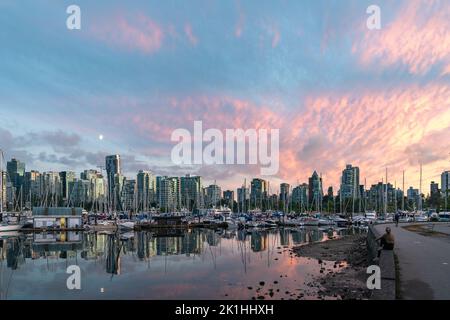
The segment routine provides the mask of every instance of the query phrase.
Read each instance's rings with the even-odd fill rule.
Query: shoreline
[[[362,235],[349,235],[341,238],[299,246],[292,248],[292,252],[297,256],[317,259],[321,266],[321,275],[316,277],[309,285],[318,288],[319,297],[327,297],[345,300],[361,300],[370,299],[372,292],[367,287],[366,283],[367,277],[366,270],[369,265],[368,260],[368,252],[366,243],[367,239],[367,235]],[[325,265],[333,264],[333,271],[328,271],[325,275]]]

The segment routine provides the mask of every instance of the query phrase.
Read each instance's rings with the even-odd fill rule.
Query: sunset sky
[[[121,153],[125,175],[132,177],[139,168],[167,175],[201,174],[207,184],[216,180],[223,187],[236,188],[246,179],[259,176],[259,167],[247,165],[181,167],[171,164],[170,155],[174,143],[170,141],[171,132],[178,128],[192,129],[194,120],[202,120],[204,128],[280,128],[280,171],[276,177],[263,177],[272,180],[274,193],[280,180],[293,184],[305,182],[314,170],[322,174],[325,187],[332,185],[338,189],[341,172],[347,162],[360,167],[362,183],[366,177],[368,185],[380,181],[388,167],[389,181],[401,186],[402,170],[406,170],[406,184],[419,187],[419,163],[423,163],[424,193],[428,193],[430,180],[440,181],[440,172],[450,169],[450,4],[448,0],[363,1],[231,0],[100,1],[2,0],[0,4],[0,144],[8,161],[13,156],[27,163],[27,170],[74,170],[78,172],[104,164],[104,155]],[[381,8],[382,30],[368,30],[366,8],[373,3]],[[68,30],[66,7],[75,3],[81,7],[81,30]]]

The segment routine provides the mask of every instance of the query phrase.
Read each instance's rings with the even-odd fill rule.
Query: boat
[[[370,221],[375,221],[377,219],[377,215],[375,211],[369,211],[365,212],[365,218]]]
[[[266,220],[264,221],[258,222],[256,226],[259,228],[276,228],[278,226],[276,222],[272,220]]]
[[[347,227],[350,223],[348,220],[340,217],[335,217],[333,220],[336,225],[341,228],[343,228]]]
[[[302,226],[318,226],[319,224],[319,219],[310,217],[302,217],[298,219],[300,220],[299,221]]]
[[[231,218],[230,217],[226,217],[224,221],[225,222],[227,223],[228,229],[234,229],[238,228],[239,225],[240,224]]]
[[[120,221],[122,222],[118,222],[118,226],[121,231],[126,230],[133,230],[135,226],[135,222],[129,221]]]
[[[15,224],[1,223],[0,226],[0,232],[7,232],[16,231],[22,229],[23,225],[24,224]]]
[[[321,226],[330,226],[335,224],[336,223],[332,220],[324,218],[319,218],[318,221],[318,225]]]

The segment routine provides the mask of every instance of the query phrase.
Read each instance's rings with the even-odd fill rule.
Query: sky
[[[419,187],[419,164],[423,164],[423,191],[427,192],[431,180],[440,181],[440,172],[450,169],[450,5],[447,0],[338,0],[334,1],[242,0],[88,1],[0,0],[0,146],[8,160],[13,156],[25,162],[28,170],[50,171],[91,169],[104,164],[105,154],[121,154],[125,174],[130,177],[142,169],[165,175],[201,174],[206,184],[216,181],[225,188],[235,188],[255,176],[271,180],[275,193],[281,180],[294,184],[306,182],[314,170],[322,174],[324,187],[331,185],[338,189],[342,170],[349,164],[360,167],[362,184],[366,178],[367,185],[381,181],[387,167],[389,182],[401,186],[403,169],[406,173],[406,186]],[[195,120],[202,121],[204,128],[280,129],[280,170],[276,176],[261,177],[258,165],[217,165],[179,166],[171,162],[171,151],[175,144],[170,138],[176,128],[185,128],[192,131]],[[81,30],[68,30],[66,8],[74,3],[81,8]],[[365,9],[374,4],[381,8],[381,30],[369,30],[365,23],[370,16]]]

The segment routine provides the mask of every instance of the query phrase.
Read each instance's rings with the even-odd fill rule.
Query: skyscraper
[[[353,167],[350,163],[342,172],[340,194],[343,200],[348,199],[359,199],[360,195],[359,194],[359,187],[360,185],[359,180],[360,178],[359,167]]]
[[[209,206],[214,206],[218,205],[221,199],[221,189],[218,185],[212,184],[214,185],[209,185],[206,190],[207,200],[208,207]]]
[[[297,209],[302,212],[307,210],[308,204],[308,185],[304,183],[292,189],[292,201],[296,208]]]
[[[202,183],[202,178],[199,176],[195,176],[187,175],[180,178],[181,205],[189,210],[196,208],[201,208],[203,205],[203,200],[202,192],[203,188]]]
[[[251,191],[250,195],[251,199],[251,204],[255,207],[257,207],[262,208],[262,204],[265,199],[267,198],[268,192],[268,188],[267,181],[260,179],[254,178],[251,182]]]
[[[225,200],[227,205],[231,207],[232,206],[235,199],[234,192],[235,191],[230,190],[226,190],[224,191],[223,192],[223,199]]]
[[[430,184],[430,196],[433,197],[437,195],[438,193],[439,195],[439,184],[434,182],[433,180]]]
[[[24,193],[25,203],[30,202],[29,203],[28,207],[39,206],[38,201],[40,198],[42,191],[40,178],[41,174],[40,175],[39,171],[31,170],[30,172],[26,172],[25,174],[24,183]]]
[[[143,209],[141,210],[147,211],[155,200],[156,185],[154,176],[151,171],[146,171],[140,170],[137,175],[137,196],[138,208]]]
[[[107,193],[109,202],[115,210],[117,207],[117,199],[120,199],[119,194],[120,196],[120,191],[116,183],[116,176],[121,174],[121,168],[120,155],[111,155],[106,157],[105,161],[106,167],[107,179],[108,191]]]
[[[441,175],[441,188],[442,196],[444,197],[448,197],[450,194],[450,171],[444,171]]]
[[[246,212],[248,209],[248,202],[250,198],[249,189],[243,186],[242,187],[237,189],[237,196],[238,208],[240,212]]]
[[[283,210],[285,211],[288,210],[289,205],[290,189],[290,185],[286,183],[281,183],[280,186],[280,191],[279,200],[281,201]]]
[[[61,188],[62,196],[64,200],[68,200],[70,195],[69,194],[69,183],[74,181],[76,177],[75,172],[69,171],[63,171],[59,173],[61,182]]]
[[[323,195],[322,183],[322,179],[315,170],[312,175],[309,179],[309,183],[308,184],[309,188],[308,192],[309,204],[317,210],[319,210],[322,201]]]
[[[7,171],[9,178],[8,180],[12,183],[12,185],[16,190],[17,193],[22,185],[25,173],[25,164],[14,158],[12,158],[11,161],[7,161]]]
[[[166,177],[160,180],[160,188],[159,192],[160,200],[160,206],[162,210],[167,212],[174,211],[180,207],[180,177]]]

